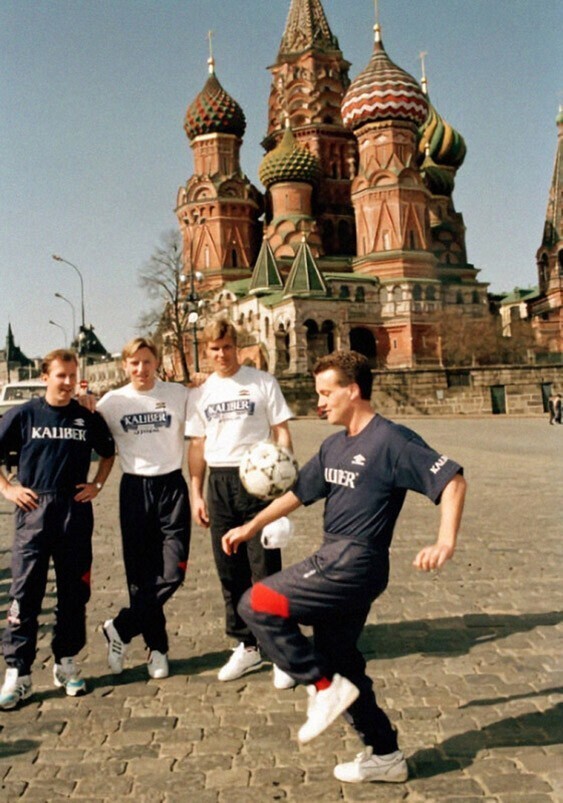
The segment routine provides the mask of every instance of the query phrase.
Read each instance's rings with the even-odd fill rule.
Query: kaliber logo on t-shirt
[[[57,440],[72,440],[86,442],[86,430],[79,427],[84,427],[84,421],[81,419],[76,419],[73,423],[78,426],[32,426],[31,437],[32,440],[40,439]]]
[[[353,472],[348,470],[337,468],[325,467],[324,472],[324,477],[326,482],[337,485],[354,489],[355,487],[355,482],[358,476],[358,472]]]
[[[446,455],[442,455],[430,468],[431,473],[438,474],[441,468],[447,463],[449,459]]]
[[[145,412],[128,414],[123,416],[120,421],[122,429],[126,432],[132,431],[140,433],[157,431],[162,428],[169,428],[171,425],[171,415],[165,411],[156,411],[154,412]]]
[[[216,420],[225,420],[239,418],[254,415],[255,409],[255,402],[244,398],[209,404],[204,411],[207,421]]]

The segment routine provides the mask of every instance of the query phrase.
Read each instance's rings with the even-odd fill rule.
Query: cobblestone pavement
[[[89,607],[89,643],[81,658],[91,693],[79,699],[66,698],[51,685],[50,630],[54,603],[53,584],[48,587],[33,678],[35,695],[18,710],[0,713],[0,800],[187,801],[194,803],[244,803],[272,801],[471,801],[537,803],[563,801],[561,624],[563,615],[561,462],[563,427],[548,427],[546,419],[416,419],[409,421],[432,445],[464,463],[470,487],[459,552],[442,573],[423,576],[410,566],[418,547],[436,535],[437,510],[425,498],[409,497],[394,540],[391,583],[373,608],[361,642],[379,698],[399,728],[401,745],[408,758],[411,776],[407,784],[342,785],[331,777],[334,763],[352,758],[360,748],[357,738],[342,720],[310,744],[300,747],[295,736],[305,714],[305,690],[278,692],[272,687],[270,667],[232,683],[219,683],[215,676],[231,648],[223,633],[223,609],[206,533],[195,529],[187,582],[167,606],[171,643],[171,678],[147,681],[144,649],[137,638],[121,677],[108,674],[99,622],[118,611],[125,597],[116,512],[117,471],[96,502],[95,556],[92,600]],[[286,565],[308,554],[320,538],[321,505],[294,513],[298,536],[285,553]],[[0,506],[0,605],[5,612],[9,583],[9,552],[12,536],[12,515],[4,501]],[[291,424],[299,459],[309,456],[331,428],[324,422],[300,420]]]

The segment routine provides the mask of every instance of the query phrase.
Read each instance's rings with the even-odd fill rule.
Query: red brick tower
[[[292,0],[276,62],[271,68],[272,80],[269,101],[267,135],[263,143],[267,151],[272,150],[283,138],[287,118],[298,145],[306,147],[319,161],[321,173],[318,190],[313,197],[313,213],[321,236],[323,252],[328,255],[354,254],[354,217],[350,199],[350,181],[352,166],[356,157],[356,144],[354,136],[343,127],[340,106],[349,83],[348,73],[349,63],[343,57],[337,39],[332,33],[320,0]]]
[[[178,194],[176,212],[183,238],[185,270],[198,270],[204,275],[203,290],[220,286],[228,281],[249,277],[261,240],[261,227],[259,219],[263,206],[262,196],[243,173],[240,166],[239,153],[246,125],[244,113],[236,101],[225,91],[216,77],[213,56],[208,59],[209,77],[203,89],[188,108],[184,127],[194,153],[194,173]]]
[[[414,288],[431,285],[438,289],[436,259],[430,249],[429,193],[419,171],[417,143],[418,127],[425,122],[429,110],[426,96],[415,79],[391,61],[382,44],[379,25],[375,25],[374,51],[367,66],[352,83],[343,101],[342,110],[344,124],[356,134],[359,146],[359,169],[352,183],[352,198],[356,216],[357,256],[353,264],[356,273],[378,276],[383,287],[382,324],[377,334],[378,347],[385,349],[388,367],[415,365],[415,358],[431,361],[437,361],[437,342],[427,316],[416,304]]]
[[[558,132],[558,139],[553,176],[550,188],[542,242],[537,252],[537,263],[540,297],[531,304],[532,321],[539,344],[546,348],[553,354],[563,355],[563,107],[560,107],[556,121]]]

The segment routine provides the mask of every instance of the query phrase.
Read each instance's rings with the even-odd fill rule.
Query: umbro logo
[[[83,427],[85,426],[85,420],[82,418],[78,418],[73,421],[74,426]]]
[[[155,409],[165,409],[166,407],[166,402],[157,402],[155,405]]]
[[[362,454],[356,454],[351,461],[352,466],[353,465],[364,466],[366,462],[366,457]]]

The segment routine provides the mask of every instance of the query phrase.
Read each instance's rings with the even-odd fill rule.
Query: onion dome
[[[264,156],[259,168],[259,179],[267,189],[274,184],[282,182],[301,182],[314,184],[319,180],[321,171],[318,159],[306,148],[297,144],[291,129],[287,123],[285,131],[279,144]]]
[[[451,196],[453,192],[455,181],[454,175],[455,171],[451,167],[443,166],[439,166],[433,159],[428,147],[426,151],[426,156],[420,170],[425,185],[432,195]]]
[[[420,139],[418,148],[421,155],[428,152],[436,164],[452,167],[458,169],[462,164],[466,154],[466,145],[462,136],[448,123],[439,115],[433,105],[429,103],[428,117],[419,130]]]
[[[202,90],[188,108],[185,119],[184,128],[190,141],[198,136],[215,133],[232,134],[242,138],[246,128],[246,121],[244,113],[238,103],[225,91],[215,75],[214,66],[214,60],[209,58],[209,76]]]
[[[390,60],[383,46],[378,25],[375,25],[375,42],[373,54],[367,66],[352,82],[344,98],[342,105],[342,116],[344,125],[353,131],[368,123],[393,120],[410,122],[420,126],[427,118],[428,102],[419,84],[413,77]]]

